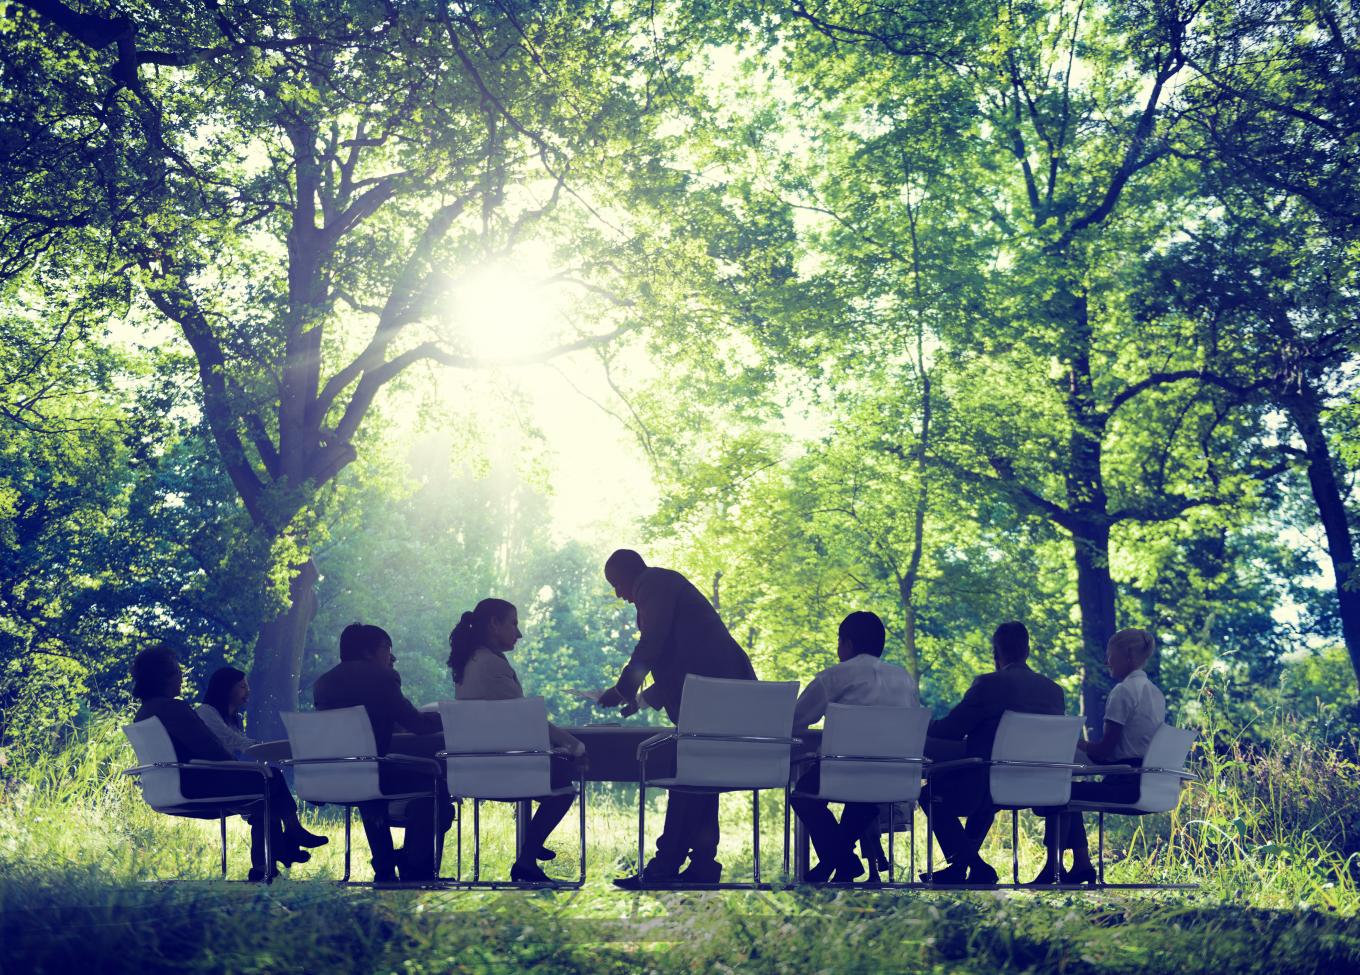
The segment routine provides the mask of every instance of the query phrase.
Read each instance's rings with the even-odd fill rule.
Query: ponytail
[[[515,611],[514,605],[502,599],[488,598],[480,601],[472,611],[464,612],[449,636],[450,653],[448,663],[455,685],[463,683],[466,666],[477,649],[485,645],[486,625],[493,620],[498,620]]]

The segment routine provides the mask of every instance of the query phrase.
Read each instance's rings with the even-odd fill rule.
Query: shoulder
[[[194,708],[195,712],[201,720],[206,723],[215,721],[221,723],[222,719],[216,708],[209,704],[205,703],[201,703]]]
[[[507,673],[511,671],[510,665],[503,655],[494,652],[484,647],[478,647],[468,660],[465,671],[484,671],[491,674],[502,673]]]

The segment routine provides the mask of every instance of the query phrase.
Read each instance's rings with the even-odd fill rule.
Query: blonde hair
[[[1155,648],[1155,640],[1151,632],[1138,628],[1126,628],[1113,635],[1109,642],[1109,647],[1121,650],[1127,654],[1137,667],[1143,667],[1151,657]]]

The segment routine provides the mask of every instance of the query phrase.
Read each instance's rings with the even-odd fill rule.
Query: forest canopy
[[[1328,726],[1354,726],[1360,659],[1356,471],[1360,466],[1360,17],[1338,0],[918,2],[183,2],[11,0],[0,6],[0,652],[3,748],[20,755],[78,712],[125,704],[130,657],[152,641],[174,645],[198,684],[225,662],[251,673],[253,729],[267,737],[335,657],[339,629],[357,619],[388,628],[412,699],[449,697],[447,633],[462,611],[493,594],[520,606],[519,672],[566,722],[589,714],[569,690],[607,684],[632,648],[634,617],[602,579],[603,557],[622,544],[685,573],[709,596],[764,678],[807,677],[834,658],[835,627],[849,610],[872,609],[889,625],[888,656],[918,676],[928,705],[949,704],[989,662],[987,637],[1002,619],[1025,620],[1039,661],[1098,728],[1107,687],[1104,644],[1123,625],[1157,634],[1159,679],[1175,707],[1189,707],[1210,674],[1244,716],[1281,707]]]

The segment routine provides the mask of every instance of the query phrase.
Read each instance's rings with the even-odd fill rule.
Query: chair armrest
[[[989,764],[986,760],[979,757],[968,757],[970,758],[957,759],[940,762],[932,762],[927,769],[928,775],[936,772],[949,771],[958,768],[982,766]]]
[[[533,749],[525,750],[483,751],[439,751],[434,758],[443,759],[466,757],[524,757],[547,756],[555,754],[553,750]]]
[[[382,756],[377,760],[381,763],[392,764],[426,769],[437,776],[442,770],[442,764],[431,757],[410,755],[401,753],[389,753],[388,755]]]
[[[988,760],[985,764],[991,767],[1008,767],[1079,770],[1089,767],[1083,764],[1068,762],[1046,762],[1023,760]]]
[[[637,750],[637,756],[640,761],[646,753],[666,742],[675,739],[678,735],[674,732],[662,732],[650,737],[639,744]]]
[[[871,756],[832,754],[818,755],[819,760],[825,761],[830,760],[898,764],[919,764],[923,766],[930,762],[923,757]]]
[[[794,737],[776,737],[711,734],[691,732],[678,732],[673,736],[678,739],[740,743],[783,744],[791,746],[803,744],[803,739]]]
[[[1122,776],[1150,774],[1161,774],[1172,775],[1186,781],[1197,780],[1199,776],[1185,770],[1133,766],[1127,765],[1112,765],[1110,766],[1081,766],[1079,771],[1073,772],[1074,776],[1088,776],[1103,775]]]
[[[211,769],[253,772],[267,776],[269,772],[268,763],[257,761],[215,760],[193,759],[188,765],[197,769]]]

